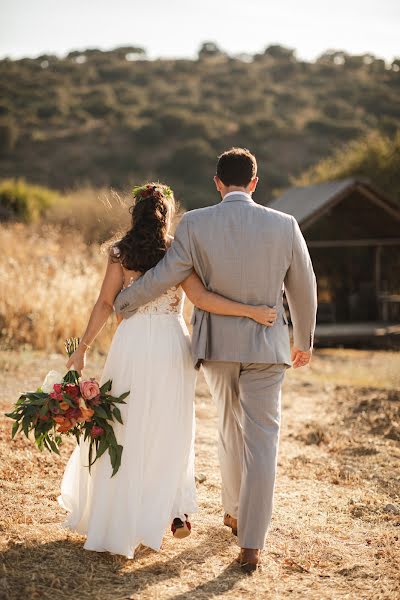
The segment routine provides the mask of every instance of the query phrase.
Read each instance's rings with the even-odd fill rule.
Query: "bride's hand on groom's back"
[[[270,327],[275,323],[277,316],[277,312],[275,308],[270,308],[269,306],[261,305],[259,306],[252,306],[251,309],[250,318],[259,323],[265,326]]]

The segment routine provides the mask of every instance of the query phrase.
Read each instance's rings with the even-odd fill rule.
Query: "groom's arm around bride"
[[[220,191],[223,202],[207,208],[190,211],[183,216],[176,230],[174,241],[163,259],[132,285],[120,293],[115,300],[115,310],[125,318],[132,316],[140,306],[154,299],[171,287],[180,284],[195,270],[206,288],[233,300],[251,304],[275,306],[280,314],[274,326],[268,329],[247,319],[211,315],[195,308],[194,314],[193,349],[195,362],[207,359],[275,363],[280,362],[297,367],[308,363],[312,351],[316,309],[316,280],[306,244],[296,220],[292,217],[257,204],[250,197],[258,182],[254,176],[248,187],[229,186]],[[283,286],[286,293],[293,325],[294,345],[290,356],[288,329],[283,307]],[[216,176],[217,187],[222,185]]]

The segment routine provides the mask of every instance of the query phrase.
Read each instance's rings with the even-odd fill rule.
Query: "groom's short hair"
[[[233,147],[222,154],[218,157],[217,170],[216,174],[225,186],[235,185],[234,186],[246,187],[257,175],[257,162],[255,156],[247,149],[243,148]]]

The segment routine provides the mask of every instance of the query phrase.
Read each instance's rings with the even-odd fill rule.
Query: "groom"
[[[205,376],[218,408],[219,420],[219,455],[222,479],[222,500],[225,512],[224,523],[237,534],[241,550],[238,561],[246,572],[257,568],[272,514],[279,434],[281,386],[286,368],[303,366],[309,363],[312,352],[316,313],[316,281],[307,247],[298,225],[293,217],[257,204],[251,198],[258,182],[256,159],[247,149],[233,148],[220,155],[214,180],[223,201],[216,205],[187,212],[180,221],[173,243],[163,259],[136,282],[117,296],[114,309],[128,319],[142,305],[157,297],[167,289],[182,282],[194,269],[208,289],[234,300],[249,304],[275,306],[279,315],[275,324],[267,328],[250,319],[215,315],[195,309],[192,319],[193,328],[192,347],[194,361],[197,368],[202,364]],[[287,298],[292,319],[294,344],[290,353],[289,331],[283,304],[283,287]]]

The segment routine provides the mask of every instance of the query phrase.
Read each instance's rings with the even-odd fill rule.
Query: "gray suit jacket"
[[[197,367],[203,359],[212,360],[262,363],[283,363],[291,365],[288,325],[283,306],[283,287],[287,297],[293,325],[294,345],[305,351],[312,348],[317,306],[316,281],[307,246],[296,220],[291,216],[255,203],[250,197],[241,193],[231,194],[219,204],[185,213],[178,226],[172,245],[160,262],[117,296],[114,308],[125,318],[131,317],[140,306],[156,298],[167,289],[182,282],[194,269],[207,289],[234,300],[249,304],[277,306],[278,318],[272,327],[268,328],[250,319],[215,315],[195,308],[192,319],[193,328],[192,345],[194,363]]]

